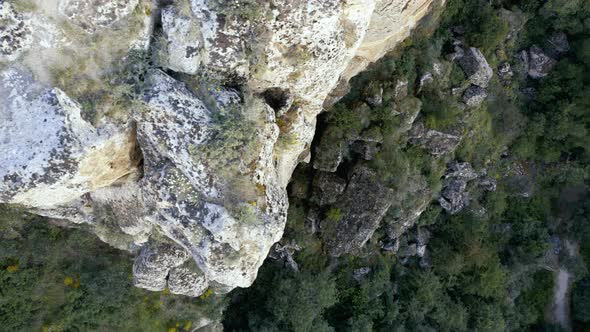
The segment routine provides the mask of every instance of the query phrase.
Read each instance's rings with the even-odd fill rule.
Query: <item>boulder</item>
[[[335,220],[331,218],[323,218],[322,223],[322,236],[328,253],[332,256],[337,257],[347,253],[351,253],[359,249],[370,239],[392,202],[394,191],[382,185],[378,180],[375,173],[367,167],[359,166],[353,170],[350,181],[340,200],[334,205],[333,209],[337,209],[339,218]]]
[[[399,102],[398,107],[400,114],[401,119],[399,129],[400,132],[406,132],[411,129],[415,121],[420,113],[422,107],[422,103],[420,99],[412,97],[406,98]]]
[[[493,75],[493,70],[479,49],[471,47],[467,49],[466,48],[464,56],[460,58],[459,63],[471,83],[480,87],[485,88],[487,87],[489,82]]]
[[[327,205],[335,203],[339,196],[344,190],[346,186],[346,181],[338,176],[332,173],[322,172],[320,171],[316,173],[313,182],[313,193],[312,200],[317,202],[320,206]]]
[[[310,234],[314,234],[318,231],[321,219],[321,218],[320,214],[318,210],[314,208],[311,208],[306,215],[304,223],[306,231]]]
[[[154,291],[163,291],[167,287],[170,271],[175,268],[180,267],[186,262],[190,260],[190,256],[184,249],[177,245],[169,242],[163,242],[151,241],[144,246],[140,254],[135,260],[133,266],[133,282],[135,286]]]
[[[544,51],[534,44],[528,51],[528,74],[531,78],[535,79],[539,79],[548,75],[555,65],[556,61],[543,52]]]
[[[463,100],[465,104],[470,107],[476,107],[482,104],[487,97],[487,92],[485,89],[475,85],[472,85],[467,88],[463,94]]]
[[[364,99],[368,105],[374,108],[382,105],[383,101],[383,87],[381,83],[376,81],[373,81],[367,86],[363,92]]]
[[[197,266],[193,260],[190,259],[180,266],[175,267],[170,270],[168,277],[168,288],[170,293],[195,297],[202,295],[208,288],[208,282],[206,277],[203,273]]]
[[[182,83],[159,71],[149,72],[147,81],[151,87],[144,96],[146,108],[136,114],[138,125],[138,137],[144,156],[145,174],[141,181],[142,195],[155,214],[149,217],[165,234],[190,252],[208,280],[230,287],[248,287],[254,280],[258,269],[274,243],[279,240],[285,221],[287,203],[284,189],[279,189],[271,151],[278,134],[278,127],[272,122],[274,111],[260,99],[250,101],[249,118],[241,121],[233,119],[235,127],[224,127],[224,132],[219,132],[218,125],[213,121],[210,108],[240,112],[238,104],[241,100],[233,90],[219,89],[208,101],[214,105],[207,106]],[[223,134],[231,134],[237,141],[227,140]],[[251,127],[250,121],[257,121],[257,126]],[[240,116],[238,112],[225,116]]]
[[[449,61],[453,62],[459,60],[464,57],[465,53],[465,52],[463,48],[460,44],[458,45],[454,45],[454,52],[451,53],[446,56],[446,59]]]
[[[412,174],[409,178],[402,190],[397,190],[392,206],[388,213],[393,219],[389,223],[385,229],[389,238],[394,239],[398,239],[410,229],[415,226],[421,215],[431,204],[433,194],[429,185],[424,176],[417,174]]]
[[[427,245],[431,237],[431,234],[429,230],[424,227],[418,227],[416,237],[416,241],[420,246],[424,246]]]
[[[159,60],[170,69],[174,71],[186,73],[192,75],[197,73],[202,61],[202,51],[201,32],[199,28],[198,22],[191,12],[185,13],[180,10],[175,6],[166,6],[161,12],[162,29],[165,36],[159,47],[163,48],[158,55],[161,59]]]
[[[138,159],[133,128],[127,128],[112,134],[106,130],[102,132],[98,130],[82,118],[81,106],[58,88],[49,88],[34,80],[32,74],[19,66],[8,68],[0,73],[0,149],[3,153],[0,169],[0,202],[5,203],[18,204],[32,208],[48,209],[68,204],[88,192],[111,185],[121,178],[137,171]]]
[[[14,61],[21,55],[23,51],[31,47],[33,42],[32,33],[32,28],[29,21],[20,13],[16,12],[10,2],[6,1],[0,1],[0,22],[2,22],[2,27],[0,27],[0,61]]]
[[[508,24],[509,31],[506,37],[506,42],[512,42],[517,40],[518,35],[523,28],[527,20],[527,15],[518,9],[512,10],[508,10],[503,7],[500,11],[500,16],[502,20]]]
[[[459,212],[465,208],[469,204],[470,198],[469,193],[465,191],[467,183],[464,179],[451,179],[444,187],[441,193],[441,197],[439,198],[439,202],[442,207],[451,214],[455,214]]]
[[[313,168],[320,171],[329,172],[335,172],[343,159],[344,141],[339,137],[334,137],[335,132],[331,132],[329,128],[328,131],[323,133],[319,143],[315,150],[313,164]]]
[[[497,182],[494,178],[485,176],[480,178],[479,178],[477,183],[479,187],[486,191],[492,191],[490,192],[496,191],[497,186]]]
[[[508,81],[512,78],[514,74],[511,68],[511,66],[509,62],[502,62],[498,67],[498,75],[502,81]]]
[[[506,192],[513,196],[518,196],[522,197],[527,198],[532,196],[534,192],[534,181],[532,177],[528,175],[514,175],[506,177],[503,182],[506,188]]]
[[[380,243],[381,247],[382,250],[390,252],[397,252],[399,249],[399,241],[395,240],[389,240],[385,241],[381,241]]]
[[[570,50],[570,46],[568,40],[567,33],[560,31],[553,33],[547,40],[550,46],[549,52],[551,56],[556,57],[563,54],[568,52]]]
[[[416,244],[414,243],[412,244],[407,244],[400,247],[397,253],[397,255],[401,258],[406,258],[406,259],[410,257],[416,256],[418,252],[418,248]],[[402,260],[402,263],[405,263],[405,260]]]
[[[418,145],[427,150],[431,155],[438,156],[450,153],[456,150],[462,138],[459,136],[424,128],[423,123],[419,122],[414,124],[409,134],[410,138],[409,142],[412,144]]]
[[[418,93],[420,93],[424,87],[434,82],[434,78],[432,73],[428,72],[426,72],[420,76],[418,83]]]
[[[269,257],[281,263],[286,267],[290,268],[293,272],[299,272],[299,267],[297,263],[294,259],[293,256],[296,252],[301,250],[301,248],[298,244],[294,243],[288,243],[284,245],[280,243],[276,243],[271,250],[269,254]]]
[[[130,15],[138,4],[140,0],[60,0],[58,9],[61,14],[68,18],[68,20],[89,33],[93,33],[101,29],[112,25]]]
[[[469,181],[477,178],[478,174],[475,171],[469,162],[463,162],[453,161],[448,164],[447,170],[445,174],[445,178],[460,178]]]
[[[408,87],[409,83],[407,79],[397,79],[396,82],[394,90],[394,100],[398,101],[402,100],[407,97],[408,93]]]

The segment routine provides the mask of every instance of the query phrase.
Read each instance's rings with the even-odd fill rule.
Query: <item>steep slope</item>
[[[381,0],[237,1],[199,0],[168,2],[97,0],[89,1],[1,0],[0,15],[9,28],[1,30],[0,131],[1,170],[0,203],[18,204],[37,214],[87,225],[104,241],[122,249],[140,252],[134,268],[136,286],[157,290],[169,287],[172,292],[195,296],[210,288],[220,292],[251,285],[271,246],[282,237],[288,205],[285,188],[297,163],[308,159],[318,114],[331,92],[330,100],[338,99],[347,80],[402,41],[423,16],[443,5],[445,1],[415,0]],[[186,285],[172,283],[180,274]]]

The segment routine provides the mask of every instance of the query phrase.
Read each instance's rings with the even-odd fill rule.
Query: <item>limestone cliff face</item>
[[[119,248],[140,252],[134,267],[135,285],[153,290],[168,288],[172,292],[196,297],[209,287],[220,292],[251,285],[271,246],[282,237],[288,204],[285,188],[297,163],[307,160],[318,113],[331,92],[403,40],[431,7],[443,3],[429,0],[295,0],[251,1],[187,0],[169,1],[67,0],[0,0],[0,123],[0,202],[21,205],[36,213],[87,225],[103,240]]]

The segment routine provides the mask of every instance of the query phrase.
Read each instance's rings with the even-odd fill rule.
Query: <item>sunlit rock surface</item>
[[[197,297],[208,288],[221,292],[251,285],[273,244],[282,237],[288,204],[285,188],[297,163],[308,160],[317,117],[326,101],[336,100],[349,79],[389,51],[406,37],[433,5],[431,0],[366,0],[248,1],[187,0],[171,2],[100,0],[21,1],[17,7],[0,0],[0,18],[8,24],[0,32],[0,149],[3,156],[0,162],[0,202],[22,205],[39,214],[88,225],[105,243],[140,254],[133,267],[136,286]],[[352,242],[363,243],[373,230],[373,225]],[[344,210],[345,218],[356,224],[357,212]],[[374,212],[383,214],[385,204]]]

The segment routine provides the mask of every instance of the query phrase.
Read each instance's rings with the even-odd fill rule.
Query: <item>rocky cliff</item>
[[[288,204],[285,188],[297,163],[308,160],[318,114],[326,101],[337,99],[349,79],[402,41],[425,15],[445,1],[417,0],[181,0],[177,1],[119,0],[0,0],[0,202],[19,205],[36,214],[70,221],[92,230],[104,241],[119,248],[140,253],[133,268],[136,286],[154,290],[168,289],[174,293],[197,296],[209,288],[221,292],[251,285],[271,246],[282,237]]]

